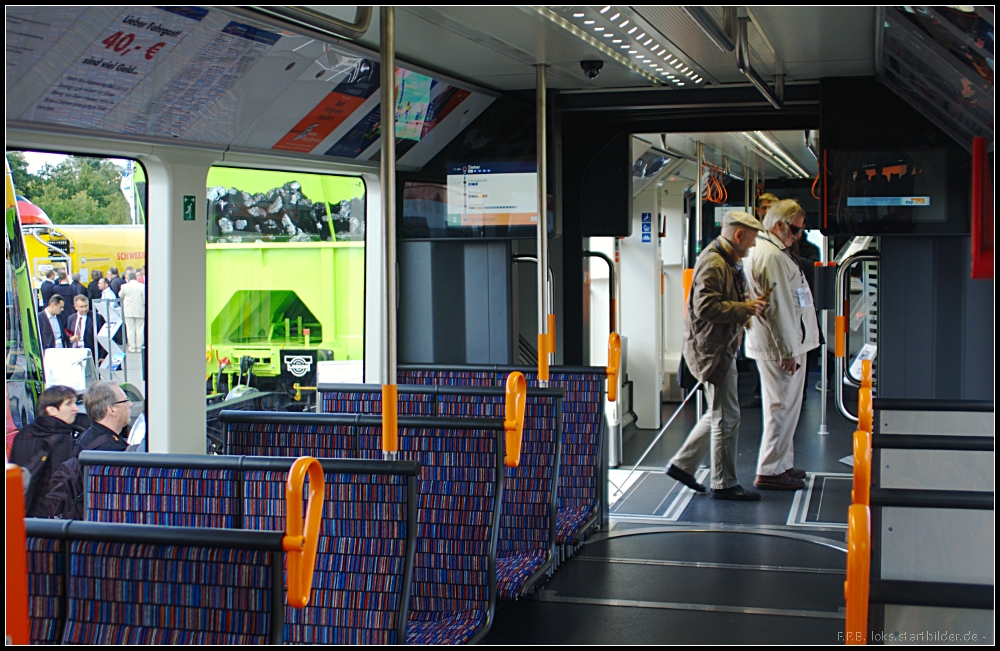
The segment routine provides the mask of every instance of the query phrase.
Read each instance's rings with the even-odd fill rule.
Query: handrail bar
[[[870,491],[870,502],[872,507],[895,507],[988,510],[994,510],[994,491],[941,490],[880,488],[873,487]]]
[[[381,416],[314,413],[304,412],[276,412],[224,410],[219,414],[220,422],[229,423],[241,422],[246,423],[297,424],[337,425],[369,427],[382,427],[382,420]],[[503,430],[503,418],[442,417],[428,416],[400,416],[398,420],[399,427],[454,429],[464,429]]]
[[[614,263],[609,256],[601,252],[597,252],[588,250],[583,250],[583,257],[593,257],[603,259],[607,264],[609,268],[609,292],[610,332],[617,332],[616,318],[617,302]]]
[[[462,395],[474,395],[501,396],[505,395],[506,390],[503,386],[490,387],[463,385],[447,385],[399,384],[398,393],[403,394]],[[376,393],[381,391],[381,385],[371,384],[325,383],[319,383],[316,388],[321,392],[359,392]],[[561,387],[528,387],[527,396],[538,396],[565,397],[565,389]]]
[[[995,446],[994,436],[964,436],[928,435],[875,434],[872,440],[872,446],[876,449],[944,450],[967,451],[995,451]]]
[[[278,531],[241,530],[200,527],[182,527],[159,525],[94,522],[78,520],[54,520],[35,518],[25,518],[26,536],[32,537],[67,540],[120,542],[125,543],[154,544],[195,547],[230,548],[267,551],[283,551],[281,544],[286,532]]]
[[[289,469],[296,458],[292,457],[272,457],[241,455],[213,455],[148,453],[144,454],[124,455],[118,452],[92,451],[82,451],[79,458],[81,466],[98,466],[162,468],[204,469],[248,471],[284,471]],[[317,459],[325,472],[331,473],[420,476],[420,463],[416,461],[395,461],[352,459]]]
[[[847,340],[849,336],[849,327],[845,327],[843,346],[845,357],[836,356],[835,361],[835,380],[836,388],[834,392],[836,406],[842,415],[849,420],[857,422],[858,417],[850,413],[847,409],[844,402],[843,389],[845,378],[852,386],[860,388],[862,381],[850,375],[850,371],[845,361],[847,354]],[[849,270],[857,263],[871,261],[876,262],[880,260],[880,255],[863,252],[859,252],[843,261],[837,269],[835,284],[836,311],[838,317],[845,318],[843,292],[846,276]],[[841,342],[837,341],[837,345],[839,348]]]
[[[401,371],[450,371],[473,372],[488,372],[507,373],[515,371],[533,374],[537,372],[537,367],[530,365],[474,364],[421,364],[416,363],[404,364],[400,363],[397,368]],[[571,365],[550,365],[550,373],[574,374],[581,373],[592,373],[604,375],[606,371],[605,367],[599,366]]]

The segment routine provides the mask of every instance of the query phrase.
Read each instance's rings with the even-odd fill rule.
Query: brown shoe
[[[793,467],[787,470],[783,473],[795,479],[799,479],[804,480],[806,477],[806,471],[803,469]]]
[[[775,476],[766,476],[758,475],[753,484],[758,488],[768,490],[796,490],[803,489],[805,485],[804,481],[790,477],[786,472]]]

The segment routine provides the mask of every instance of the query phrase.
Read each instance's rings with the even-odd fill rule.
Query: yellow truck
[[[117,267],[120,273],[128,266],[138,268],[146,264],[146,237],[144,225],[106,225],[31,224],[22,226],[30,273],[34,278],[42,278],[49,269],[66,269],[70,274],[79,272],[83,283],[88,284],[92,269],[101,270],[106,276],[109,267]]]

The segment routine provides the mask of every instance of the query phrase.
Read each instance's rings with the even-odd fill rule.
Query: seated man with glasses
[[[121,432],[130,422],[130,412],[132,404],[120,387],[112,382],[100,381],[92,385],[84,394],[83,401],[92,426],[81,435],[78,445],[82,449],[108,451],[125,451],[128,446],[126,440],[120,436]]]

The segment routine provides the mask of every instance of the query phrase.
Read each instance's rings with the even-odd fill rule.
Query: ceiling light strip
[[[532,6],[531,8],[537,13],[581,39],[624,66],[644,77],[663,87],[670,87],[656,75],[633,62],[593,36],[564,18],[564,17],[544,6]]]

